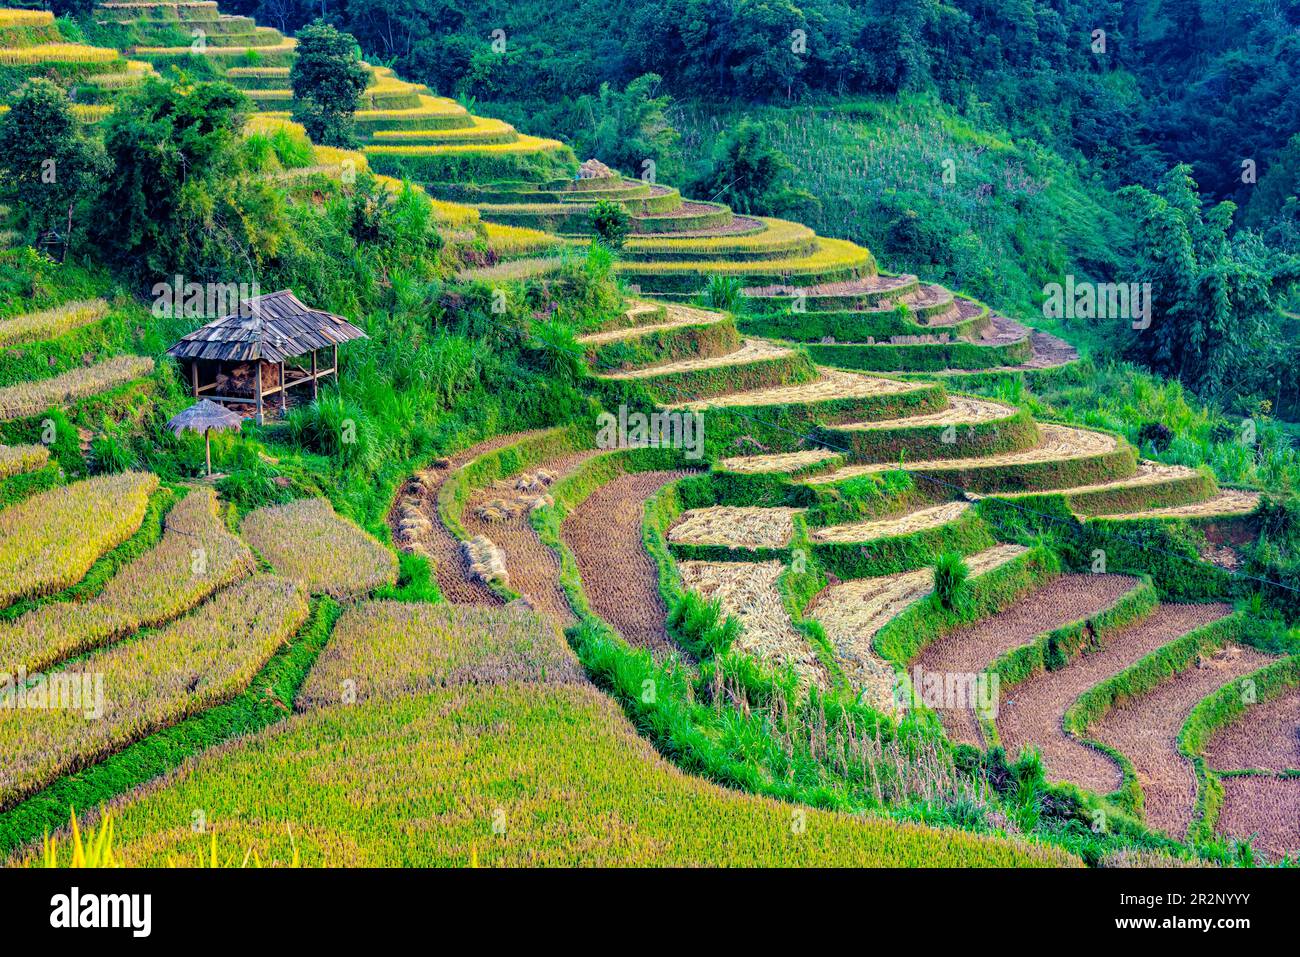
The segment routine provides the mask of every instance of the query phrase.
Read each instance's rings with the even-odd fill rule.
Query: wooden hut
[[[285,290],[244,300],[236,313],[221,317],[186,335],[166,352],[181,361],[195,398],[207,398],[217,402],[255,405],[258,425],[263,423],[265,403],[276,398],[282,412],[286,407],[287,389],[302,385],[310,386],[313,398],[318,396],[320,379],[338,373],[338,343],[367,337],[363,331],[344,318],[307,307],[291,291]]]

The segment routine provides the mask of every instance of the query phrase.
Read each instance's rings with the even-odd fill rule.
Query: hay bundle
[[[490,585],[494,584],[504,586],[508,585],[509,577],[504,554],[488,537],[480,535],[462,543],[462,549],[471,573],[477,578]]]

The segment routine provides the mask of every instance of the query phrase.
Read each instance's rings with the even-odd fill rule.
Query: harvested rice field
[[[663,408],[702,411],[714,407],[754,407],[807,404],[844,399],[861,398],[915,391],[918,384],[838,370],[822,368],[818,379],[805,384],[788,385],[731,394],[705,400],[665,404]],[[744,361],[738,358],[739,353],[731,353],[721,364]]]
[[[635,379],[720,368],[728,366],[790,358],[796,355],[795,350],[763,340],[744,339],[741,348],[727,355],[683,360],[625,371],[604,374],[605,378],[620,380]]]
[[[1253,769],[1275,771],[1300,770],[1300,688],[1292,687],[1279,697],[1252,706],[1234,722],[1218,731],[1205,748],[1204,756],[1210,767],[1219,770]]]
[[[262,508],[246,515],[241,526],[242,535],[280,574],[300,584],[312,594],[326,594],[341,598],[360,596],[382,586],[396,584],[397,560],[391,551],[352,522],[337,515],[326,499],[302,499],[287,504]]]
[[[598,450],[582,450],[548,460],[519,474],[499,481],[473,494],[461,519],[468,534],[488,540],[498,550],[504,563],[507,587],[524,598],[529,606],[565,626],[577,620],[560,585],[560,562],[554,551],[542,542],[530,521],[531,511],[554,503],[548,491],[550,486],[596,455],[601,454]]]
[[[739,474],[755,475],[759,474],[790,475],[814,469],[840,459],[839,453],[823,449],[811,449],[794,452],[764,455],[729,457],[718,461],[718,468],[723,471]]]
[[[777,580],[786,568],[781,562],[726,562],[684,561],[678,564],[684,586],[708,600],[719,600],[724,613],[737,617],[744,629],[734,646],[773,666],[792,668],[802,684],[825,688],[830,684],[826,670],[805,637],[794,628],[777,588]]]
[[[975,425],[1009,418],[1018,412],[1015,408],[1004,404],[962,395],[951,395],[947,409],[938,412],[872,422],[851,423],[837,426],[844,431],[862,431],[935,427],[952,425],[957,426]],[[893,383],[898,386],[905,383]]]
[[[554,622],[518,607],[479,607],[381,601],[360,603],[346,611],[336,625],[329,645],[314,665],[295,702],[299,710],[382,699],[398,699],[439,687],[494,684],[522,681],[556,684],[586,682],[580,666]]]
[[[561,539],[573,553],[585,593],[593,612],[614,628],[634,648],[647,648],[659,658],[681,651],[667,634],[665,623],[668,611],[659,590],[658,568],[643,546],[644,505],[667,484],[684,476],[684,472],[654,471],[622,475],[598,488],[569,514],[561,526]]]
[[[1030,449],[975,458],[906,462],[905,467],[912,471],[925,471],[978,469],[1080,459],[1116,451],[1120,442],[1115,436],[1095,431],[1039,422],[1040,443]],[[807,479],[807,484],[822,484],[898,468],[898,462],[847,466],[832,473]]]
[[[1185,634],[1230,613],[1230,607],[1220,604],[1164,604],[1138,622],[1101,637],[1098,647],[1075,656],[1062,670],[1038,673],[1002,693],[996,718],[999,739],[1012,757],[1029,748],[1038,748],[1051,780],[1070,782],[1103,795],[1117,790],[1123,781],[1119,768],[1109,757],[1065,732],[1062,723],[1065,713],[1082,693]]]
[[[863,700],[890,711],[894,711],[894,670],[874,652],[873,639],[884,626],[912,605],[928,596],[933,589],[933,569],[927,569],[832,584],[816,596],[806,612],[806,616],[820,623],[835,649],[837,658],[852,683],[863,688]],[[988,572],[1024,553],[1027,549],[1014,545],[1001,545],[968,557],[967,564],[972,576]]]
[[[665,307],[665,321],[632,326],[584,335],[577,339],[579,344],[590,346],[631,339],[650,334],[690,326],[718,323],[729,318],[723,313],[668,303]]]
[[[1274,860],[1288,854],[1293,861],[1300,852],[1300,777],[1280,778],[1265,776],[1235,776],[1222,779],[1223,799],[1216,825],[1218,834],[1242,840],[1251,840],[1255,848]]]
[[[1122,514],[1110,514],[1095,516],[1097,520],[1115,521],[1149,519],[1194,519],[1245,515],[1255,510],[1260,500],[1260,493],[1225,488],[1213,497],[1191,504],[1151,509],[1145,511]]]
[[[448,457],[415,474],[400,493],[388,518],[394,541],[403,549],[426,558],[433,564],[434,576],[440,592],[447,601],[460,604],[497,605],[502,600],[482,579],[471,572],[462,542],[444,523],[438,511],[438,497],[448,479],[475,459],[539,433],[502,434]]]
[[[1145,818],[1150,826],[1178,838],[1183,837],[1193,815],[1197,790],[1194,768],[1178,751],[1178,734],[1192,708],[1206,695],[1270,662],[1273,658],[1251,648],[1232,644],[1201,657],[1191,667],[1167,679],[1147,693],[1124,701],[1106,713],[1090,732],[1092,736],[1128,757],[1133,763],[1145,797]]]
[[[1034,590],[997,614],[943,636],[926,647],[911,665],[923,672],[946,675],[967,675],[981,673],[1001,654],[1031,642],[1037,635],[1092,616],[1112,606],[1118,599],[1138,586],[1139,579],[1121,575],[1065,574]],[[936,708],[950,738],[957,742],[983,746],[982,737],[974,711],[967,707]]]
[[[0,389],[0,421],[41,414],[52,406],[59,406],[105,392],[146,376],[154,369],[154,361],[148,357],[130,356],[118,356],[94,365],[73,369],[50,378],[21,382]]]
[[[715,545],[738,548],[781,548],[790,544],[794,531],[793,518],[802,510],[782,507],[746,507],[716,506],[708,508],[687,510],[669,531],[668,538],[671,543],[695,545]]]
[[[813,542],[855,543],[909,534],[938,527],[957,520],[970,508],[970,502],[954,501],[935,506],[919,509],[891,518],[853,523],[816,529],[812,531]]]

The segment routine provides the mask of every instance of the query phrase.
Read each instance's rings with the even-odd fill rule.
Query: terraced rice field
[[[35,470],[44,466],[49,461],[49,451],[45,446],[22,445],[0,445],[0,480]]]
[[[1016,409],[1004,404],[962,395],[951,395],[948,407],[938,412],[873,422],[849,423],[838,427],[846,431],[866,431],[888,429],[903,429],[948,426],[966,426],[1006,419],[1016,413]]]
[[[995,720],[1000,741],[1012,756],[1029,747],[1039,749],[1051,780],[1068,781],[1103,795],[1119,789],[1123,779],[1119,769],[1109,757],[1068,734],[1061,724],[1066,711],[1083,692],[1130,666],[1183,635],[1232,611],[1222,604],[1179,605],[1162,603],[1149,615],[1133,624],[1103,637],[1098,647],[1072,658],[1066,667],[1056,671],[1039,673],[1005,691]]]
[[[10,667],[23,667],[33,673],[143,628],[157,626],[187,612],[221,588],[254,570],[253,556],[244,544],[226,529],[217,512],[215,494],[210,490],[193,490],[167,513],[162,540],[153,548],[118,571],[101,592],[82,602],[47,602],[10,621],[0,621],[0,658]]]
[[[877,632],[907,608],[929,595],[933,589],[933,568],[892,575],[861,579],[831,585],[816,596],[805,614],[822,625],[848,678],[855,688],[862,688],[865,701],[888,712],[896,710],[894,691],[894,669],[876,654],[872,642]],[[1001,545],[968,557],[967,564],[972,575],[983,574],[1023,554],[1027,549],[1014,545]]]
[[[786,570],[782,562],[727,562],[683,561],[678,565],[684,586],[710,601],[719,600],[724,613],[736,617],[744,629],[734,646],[776,667],[790,667],[802,684],[825,688],[829,686],[829,679],[825,668],[805,638],[794,628],[777,588],[777,579]]]
[[[108,305],[103,299],[69,303],[51,309],[0,320],[0,347],[8,347],[19,344],[52,338],[75,330],[96,321],[108,313]]]
[[[283,505],[264,507],[246,515],[241,526],[242,535],[273,567],[277,573],[296,582],[313,594],[327,594],[342,598],[364,595],[382,586],[396,584],[397,560],[393,553],[353,523],[337,515],[326,499],[302,499]]]
[[[1195,665],[1156,686],[1151,692],[1124,701],[1105,714],[1092,731],[1097,739],[1124,754],[1132,761],[1144,793],[1147,824],[1181,839],[1192,818],[1197,793],[1194,769],[1178,752],[1177,736],[1190,711],[1202,698],[1226,684],[1267,664],[1272,658],[1253,649],[1232,644],[1201,658]]]
[[[669,483],[688,473],[654,471],[622,475],[601,486],[568,515],[561,527],[562,540],[574,554],[586,595],[594,613],[608,623],[633,647],[646,648],[661,657],[679,650],[666,633],[665,622],[668,610],[659,592],[658,569],[645,550],[642,538],[645,503]]]
[[[473,495],[462,519],[468,535],[485,537],[500,550],[504,559],[510,588],[525,598],[531,607],[543,612],[565,626],[577,620],[560,585],[560,561],[553,551],[540,540],[528,517],[533,509],[550,502],[545,490],[550,483],[563,477],[599,452],[595,450],[584,450],[549,460],[519,475],[510,477],[478,491]]]
[[[1053,580],[992,617],[945,635],[925,648],[911,666],[928,673],[948,675],[981,673],[1001,654],[1028,643],[1037,635],[1092,616],[1108,607],[1139,584],[1136,578],[1120,575],[1066,574]],[[940,717],[950,739],[982,747],[982,737],[975,713],[967,708],[940,709]]]
[[[1245,515],[1255,510],[1260,500],[1260,493],[1227,489],[1210,498],[1190,504],[1149,509],[1145,511],[1119,514],[1109,514],[1099,517],[1109,521],[1144,519],[1189,519],[1222,516]]]
[[[581,344],[591,346],[626,340],[657,332],[663,332],[703,324],[714,324],[724,321],[729,317],[724,313],[669,304],[665,308],[664,321],[647,324],[635,325],[584,335],[578,340]]]
[[[792,349],[762,340],[745,339],[740,350],[721,356],[682,360],[630,370],[608,373],[606,377],[612,379],[642,379],[679,373],[716,369],[739,364],[763,362],[793,357],[796,353]]]
[[[336,625],[329,645],[314,665],[295,703],[299,710],[374,700],[395,700],[427,692],[430,688],[535,681],[551,684],[586,683],[582,669],[554,623],[518,608],[453,606],[383,601],[361,603],[346,611]]]
[[[915,532],[938,527],[957,520],[970,508],[970,503],[963,501],[954,501],[935,506],[917,509],[899,516],[885,519],[852,523],[816,529],[812,531],[813,542],[832,542],[853,543],[910,534]]]
[[[1210,766],[1219,770],[1256,769],[1275,771],[1300,770],[1300,688],[1291,688],[1281,696],[1252,706],[1239,719],[1217,732],[1206,747],[1204,754]]]
[[[114,388],[147,376],[154,368],[154,361],[148,357],[130,356],[118,356],[94,365],[71,370],[48,379],[21,382],[0,389],[0,421],[40,414],[51,407],[73,402]]]
[[[824,449],[810,449],[796,452],[762,455],[729,457],[719,461],[718,466],[723,471],[739,474],[778,474],[791,475],[815,468],[840,459],[839,453]]]
[[[103,554],[125,541],[141,526],[150,496],[159,485],[156,475],[129,472],[92,478],[36,495],[0,511],[0,608],[12,603],[17,598],[47,594],[78,582]]]
[[[1242,840],[1252,840],[1255,847],[1275,859],[1287,854],[1294,860],[1300,842],[1300,777],[1278,778],[1255,776],[1235,776],[1222,779],[1223,799],[1216,827],[1219,834]]]
[[[859,398],[903,393],[916,390],[917,384],[825,368],[821,368],[819,379],[808,383],[780,386],[719,396],[705,400],[665,403],[664,408],[700,411],[715,407],[750,407],[809,404],[840,399]],[[746,361],[738,352],[724,357],[728,363]]]
[[[44,677],[16,694],[14,707],[0,708],[0,747],[7,759],[0,767],[0,808],[7,807],[62,775],[99,760],[127,744],[226,699],[245,687],[273,653],[297,631],[308,615],[308,605],[295,585],[269,576],[259,576],[229,588],[192,613],[157,631],[80,659],[75,670]],[[64,706],[52,706],[58,684],[70,678],[74,691],[58,699]]]

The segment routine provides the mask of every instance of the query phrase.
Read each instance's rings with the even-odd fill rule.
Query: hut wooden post
[[[211,454],[210,438],[211,428],[204,430],[205,440],[205,448],[206,472],[209,477],[212,475]]]
[[[333,344],[333,355],[332,370],[337,382],[339,378],[338,369],[338,344]]]
[[[317,350],[313,349],[311,352],[311,368],[312,382],[313,400],[317,400],[319,397]]]
[[[190,375],[193,395],[195,399],[199,399],[199,388],[198,359],[193,359],[190,363]]]
[[[280,410],[283,415],[287,406],[287,389],[286,364],[283,360],[280,364]]]
[[[256,397],[256,421],[259,426],[264,424],[263,401],[262,364],[260,358],[256,362],[256,381],[255,385]]]

